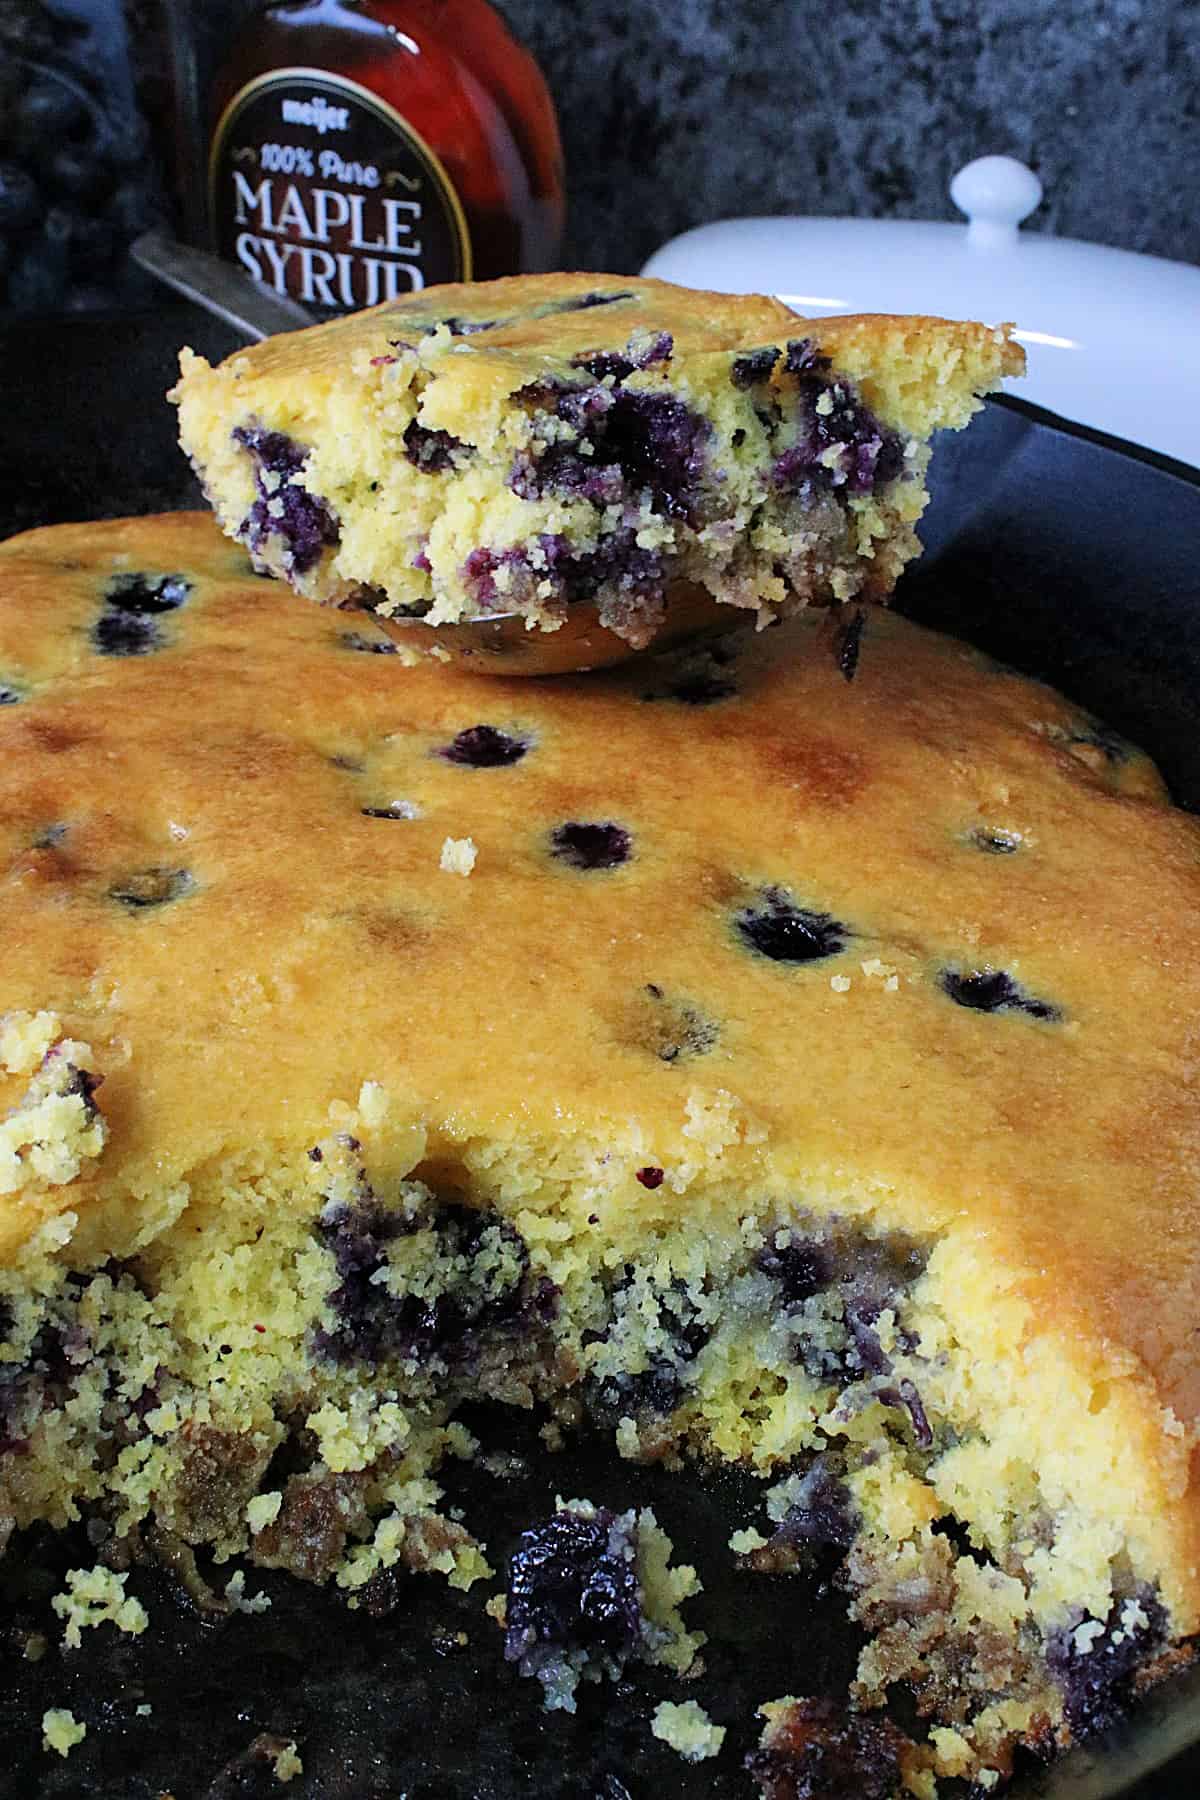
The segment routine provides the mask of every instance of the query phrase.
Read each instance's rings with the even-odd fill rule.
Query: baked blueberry
[[[866,618],[866,611],[860,607],[852,612],[848,620],[838,623],[835,633],[835,660],[840,673],[847,682],[851,682],[857,673]]]
[[[360,808],[362,815],[367,817],[397,821],[411,821],[419,816],[419,810],[414,803],[404,800],[396,800],[384,806]]]
[[[865,495],[878,486],[898,478],[904,467],[904,446],[898,435],[885,429],[872,412],[862,403],[852,382],[830,376],[827,363],[805,339],[802,345],[788,344],[787,372],[801,376],[800,390],[808,402],[807,415],[799,419],[793,442],[776,458],[773,477],[779,487],[794,494],[811,496],[844,488],[850,495]],[[803,348],[803,356],[793,354]]]
[[[786,345],[784,367],[788,374],[823,378],[829,374],[831,367],[830,358],[819,351],[811,338],[789,340]]]
[[[625,496],[624,475],[618,464],[598,461],[573,444],[551,444],[535,451],[521,450],[514,459],[507,484],[519,498],[533,502],[554,495],[582,499],[599,506],[618,505]]]
[[[885,1310],[897,1315],[905,1296],[925,1266],[924,1252],[907,1238],[869,1238],[839,1223],[829,1236],[815,1236],[798,1230],[774,1232],[756,1258],[756,1267],[778,1284],[780,1309],[786,1316],[795,1358],[816,1381],[844,1386],[892,1373],[892,1361],[882,1348],[877,1324]],[[894,1404],[907,1405],[907,1396],[897,1393]]]
[[[781,355],[780,349],[775,346],[768,346],[737,357],[733,360],[730,370],[730,378],[734,387],[742,391],[748,390],[769,380]]]
[[[847,1484],[833,1469],[827,1457],[818,1456],[806,1474],[799,1490],[783,1521],[784,1528],[795,1541],[847,1549],[853,1542],[858,1529],[859,1521]]]
[[[404,432],[405,457],[414,467],[430,474],[440,473],[454,466],[455,452],[465,452],[469,447],[448,431],[424,427],[414,418]]]
[[[238,534],[254,553],[260,551],[272,537],[280,540],[285,571],[303,576],[315,566],[326,549],[338,543],[340,535],[337,519],[326,501],[297,482],[307,463],[310,451],[282,432],[255,427],[236,426],[231,435],[253,458],[258,497],[240,523]]]
[[[119,613],[139,617],[148,617],[175,610],[185,603],[191,591],[191,584],[185,576],[178,574],[148,574],[141,571],[118,574],[108,584],[104,597],[106,607]]]
[[[459,1365],[477,1356],[487,1333],[535,1330],[554,1316],[557,1293],[547,1281],[530,1277],[528,1250],[516,1230],[495,1214],[450,1203],[407,1212],[385,1207],[366,1188],[357,1203],[333,1202],[321,1214],[317,1233],[332,1253],[338,1281],[328,1299],[338,1323],[313,1334],[314,1353],[340,1363],[374,1364],[394,1357],[413,1364]],[[428,1241],[430,1267],[419,1270],[419,1281],[409,1288],[399,1277],[387,1281],[387,1246],[397,1239],[419,1234]]]
[[[635,366],[624,354],[592,358],[588,370],[618,377],[617,387],[582,388],[556,382],[543,385],[538,396],[553,417],[570,425],[577,436],[564,442],[556,436],[546,443],[536,434],[529,451],[517,456],[508,481],[521,498],[534,499],[552,493],[573,494],[608,507],[626,498],[631,504],[644,489],[650,494],[653,511],[686,520],[697,502],[697,485],[704,467],[704,446],[712,431],[708,422],[676,396],[659,390],[627,389],[618,384]],[[651,345],[651,353],[669,353],[668,333]],[[595,555],[606,551],[608,541],[602,538]]]
[[[617,462],[630,489],[648,488],[654,496],[657,511],[684,520],[692,517],[697,503],[697,485],[704,466],[705,446],[712,432],[709,423],[679,398],[656,391],[621,389],[615,394],[613,407],[603,416],[598,437],[598,454]]]
[[[1031,995],[1005,971],[991,969],[973,970],[944,969],[938,977],[940,987],[956,1004],[969,1009],[988,1013],[1016,1011],[1042,1021],[1059,1021],[1062,1016],[1061,1009],[1052,1003]]]
[[[674,1063],[707,1053],[717,1042],[719,1034],[717,1024],[690,1000],[668,993],[658,983],[647,983],[636,1000],[631,1021],[631,1036],[638,1045],[650,1050],[664,1063]]]
[[[607,293],[596,291],[563,302],[556,308],[550,309],[565,312],[589,310],[623,301],[635,299],[635,295],[630,289],[613,293]]]
[[[521,1661],[540,1645],[563,1650],[601,1650],[617,1656],[627,1655],[637,1643],[642,1617],[632,1534],[627,1523],[602,1507],[587,1515],[567,1509],[522,1533],[511,1563],[507,1598],[505,1656],[508,1661]]]
[[[396,644],[386,638],[369,636],[356,632],[345,632],[340,635],[339,640],[343,648],[356,652],[377,655],[394,655],[398,653]]]
[[[92,627],[91,636],[94,647],[102,655],[116,657],[142,656],[162,648],[165,641],[153,616],[116,610],[104,612]]]
[[[1152,1652],[1166,1641],[1166,1617],[1159,1599],[1144,1587],[1135,1594],[1115,1601],[1105,1621],[1076,1617],[1072,1624],[1051,1634],[1047,1648],[1047,1662],[1061,1686],[1067,1721],[1077,1738],[1111,1727],[1132,1696],[1134,1676]]]
[[[917,1446],[923,1449],[931,1448],[934,1441],[933,1434],[920,1393],[911,1379],[905,1378],[900,1381],[896,1387],[876,1387],[874,1397],[881,1403],[889,1407],[902,1408],[908,1412]]]
[[[569,822],[555,828],[551,834],[551,849],[554,856],[576,870],[589,872],[614,868],[629,860],[632,853],[632,836],[623,826],[609,822]]]
[[[745,1559],[746,1565],[760,1572],[782,1572],[814,1562],[813,1552],[846,1552],[854,1542],[861,1523],[837,1457],[819,1453],[798,1481],[794,1477],[787,1483],[788,1506],[767,1544],[754,1549]],[[826,1566],[825,1557],[816,1557],[819,1566]]]
[[[451,742],[436,753],[445,760],[460,766],[475,768],[491,768],[512,766],[528,753],[528,742],[487,724],[481,724],[461,730]]]
[[[439,329],[444,327],[453,336],[465,337],[490,330],[503,325],[506,321],[499,319],[471,320],[455,316],[449,316],[426,326],[424,335],[432,335]],[[402,340],[391,340],[396,343]]]
[[[623,1419],[644,1417],[666,1419],[676,1410],[683,1396],[685,1383],[679,1365],[665,1357],[655,1357],[645,1370],[634,1373],[623,1372],[592,1379],[588,1382],[586,1393],[588,1412],[601,1429],[615,1430]]]
[[[619,384],[634,372],[671,359],[674,343],[672,334],[664,331],[653,333],[633,334],[623,351],[602,351],[572,359],[572,366],[584,369],[599,381],[609,377]]]
[[[834,1258],[829,1243],[792,1234],[781,1244],[772,1241],[757,1255],[757,1266],[779,1284],[781,1296],[786,1305],[794,1305],[813,1296],[827,1288],[835,1278]]]
[[[989,854],[1006,855],[1016,853],[1022,846],[1022,835],[1016,831],[999,827],[979,826],[970,833],[969,841],[977,848]]]
[[[140,871],[132,872],[111,885],[108,890],[109,897],[133,911],[167,905],[195,891],[196,883],[189,870],[181,868],[152,867]]]
[[[665,665],[663,683],[645,691],[642,697],[646,702],[673,700],[681,704],[699,707],[710,706],[732,697],[738,692],[733,670],[735,659],[733,653],[719,644],[697,652],[692,652]]]
[[[667,690],[667,696],[683,704],[694,706],[708,706],[733,697],[737,692],[736,684],[730,676],[714,671],[696,671],[682,677]],[[659,696],[646,696],[653,699]]]
[[[829,914],[798,906],[781,888],[765,888],[757,905],[744,908],[735,915],[734,924],[738,936],[743,943],[758,954],[775,961],[798,964],[835,956],[845,949],[851,935],[848,929]]]

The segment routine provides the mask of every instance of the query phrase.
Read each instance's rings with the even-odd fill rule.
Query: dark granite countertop
[[[947,186],[956,169],[979,154],[1005,152],[1033,165],[1047,196],[1031,227],[1200,263],[1200,7],[1183,0],[940,0],[847,0],[833,8],[814,0],[581,0],[569,7],[532,0],[503,0],[502,10],[538,56],[560,107],[569,178],[568,264],[634,272],[665,239],[706,220],[753,213],[955,218]]]

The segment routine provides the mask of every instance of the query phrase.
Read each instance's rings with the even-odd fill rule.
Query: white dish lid
[[[717,291],[772,293],[808,317],[865,312],[920,313],[1014,324],[1028,357],[1028,377],[1015,391],[1069,418],[1191,463],[1200,465],[1200,267],[1059,237],[1019,233],[1019,224],[1040,202],[1043,188],[1034,173],[1014,159],[989,155],[960,169],[949,189],[969,224],[790,217],[732,219],[699,227],[671,241],[652,256],[642,273]]]

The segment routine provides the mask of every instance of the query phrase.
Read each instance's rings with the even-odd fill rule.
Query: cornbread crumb
[[[52,1013],[16,1013],[7,1014],[0,1032],[0,1062],[8,1074],[29,1075],[27,1090],[0,1121],[0,1195],[39,1185],[62,1186],[77,1178],[85,1162],[100,1155],[107,1137],[107,1126],[91,1097],[101,1080],[91,1073],[92,1055],[90,1046],[57,1036],[59,1021]]]
[[[80,1648],[82,1630],[111,1621],[119,1631],[138,1636],[148,1625],[148,1614],[140,1601],[125,1594],[126,1575],[116,1573],[99,1565],[90,1570],[76,1569],[67,1572],[67,1591],[54,1596],[51,1603],[54,1611],[65,1620],[64,1642],[71,1648]]]
[[[480,1447],[479,1441],[467,1427],[457,1420],[451,1420],[445,1428],[445,1438],[448,1451],[460,1460],[469,1461],[474,1459]]]
[[[83,1740],[87,1732],[86,1724],[77,1721],[68,1709],[53,1708],[46,1711],[42,1719],[44,1749],[55,1751],[65,1759],[74,1747]]]
[[[703,1585],[692,1564],[671,1565],[672,1540],[659,1525],[652,1509],[642,1508],[637,1514],[637,1575],[643,1598],[643,1609],[661,1641],[646,1654],[646,1661],[670,1667],[682,1675],[691,1668],[707,1639],[703,1631],[687,1631],[679,1609],[685,1601],[703,1591]]]
[[[0,1064],[7,1073],[14,1075],[28,1075],[41,1063],[53,1042],[61,1035],[60,1021],[54,1013],[44,1010],[34,1014],[24,1011],[11,1012],[0,1019]]]
[[[685,1097],[685,1110],[688,1122],[682,1128],[684,1137],[694,1140],[709,1156],[718,1156],[735,1145],[759,1143],[765,1141],[766,1131],[762,1123],[747,1116],[747,1110],[742,1100],[724,1088],[709,1090],[694,1088]]]
[[[850,991],[852,984],[851,978],[844,975],[832,975],[829,984],[833,991],[842,994]]]
[[[632,1417],[624,1416],[618,1421],[615,1437],[617,1452],[623,1459],[637,1461],[641,1455],[641,1444],[636,1422]]]
[[[224,1597],[233,1610],[248,1614],[261,1614],[271,1607],[271,1598],[263,1592],[249,1597],[245,1594],[246,1580],[244,1571],[238,1570],[231,1577],[224,1590]]]
[[[291,1740],[274,1760],[274,1774],[277,1781],[285,1784],[303,1773],[303,1763],[297,1752],[296,1742]]]
[[[974,1764],[972,1746],[958,1731],[948,1727],[934,1727],[929,1734],[929,1741],[936,1754],[936,1768],[939,1775],[951,1778],[970,1775]]]
[[[447,1567],[442,1561],[429,1565],[446,1574],[448,1586],[466,1592],[476,1581],[490,1578],[494,1572],[480,1547],[472,1541],[454,1547],[452,1554],[452,1566]]]
[[[652,1734],[666,1743],[688,1762],[694,1763],[718,1755],[726,1734],[725,1727],[713,1725],[703,1708],[694,1699],[681,1703],[664,1701],[657,1708],[651,1722]]]
[[[252,1532],[257,1534],[278,1517],[283,1498],[282,1491],[274,1490],[254,1496],[247,1505],[246,1512],[247,1522]]]
[[[477,857],[477,850],[472,838],[455,839],[448,836],[443,842],[440,858],[440,867],[444,872],[453,873],[466,877],[472,873]]]

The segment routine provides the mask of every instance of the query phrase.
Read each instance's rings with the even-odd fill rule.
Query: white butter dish
[[[949,190],[968,224],[809,217],[735,218],[701,226],[669,242],[652,256],[642,273],[689,285],[725,291],[774,293],[806,317],[865,312],[923,313],[1013,323],[1028,355],[1028,375],[1019,392],[1061,415],[1192,464],[1200,464],[1200,268],[1185,263],[1017,229],[1043,196],[1033,171],[1011,158],[988,156],[959,170]]]

